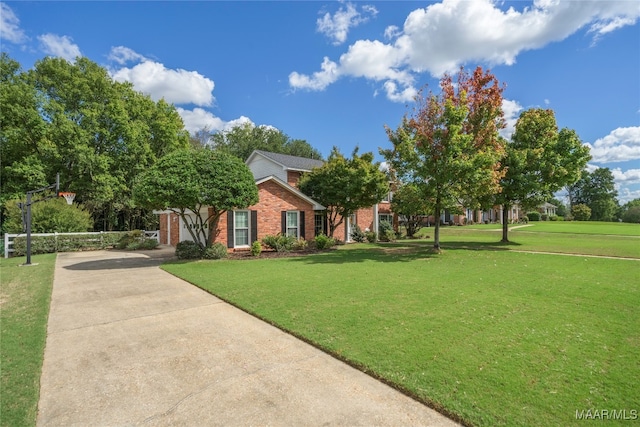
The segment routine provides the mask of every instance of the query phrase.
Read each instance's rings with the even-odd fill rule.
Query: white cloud
[[[181,69],[167,69],[163,64],[147,60],[129,68],[125,67],[111,73],[115,81],[128,81],[132,83],[135,89],[147,94],[156,101],[163,98],[168,102],[176,104],[194,104],[200,106],[209,106],[213,104],[214,100],[212,92],[214,88],[214,81],[194,71],[189,71]]]
[[[634,127],[624,127],[618,128],[612,131],[606,136],[597,140],[592,144],[585,144],[590,148],[593,162],[600,163],[620,162],[640,159],[640,126]]]
[[[518,55],[524,51],[542,48],[550,43],[560,41],[582,29],[594,34],[594,39],[624,26],[634,24],[640,16],[640,3],[633,1],[575,1],[537,0],[521,11],[510,8],[503,10],[498,7],[503,4],[494,0],[445,0],[427,7],[415,10],[408,15],[401,30],[394,26],[386,27],[385,37],[394,41],[386,43],[375,40],[359,40],[352,44],[337,63],[325,57],[321,70],[310,75],[292,72],[289,79],[291,87],[312,90],[322,90],[342,76],[362,77],[375,80],[387,80],[409,88],[413,74],[425,72],[439,78],[444,72],[454,72],[462,65],[469,63],[483,63],[491,66],[500,64],[511,65],[515,63]],[[329,63],[331,73],[326,69]]]
[[[414,87],[410,86],[403,89],[399,91],[397,86],[395,82],[391,81],[386,81],[383,86],[387,95],[388,99],[394,102],[409,102],[414,100],[418,92]]]
[[[623,205],[632,200],[640,199],[640,189],[633,189],[625,187],[621,187],[618,191],[618,200],[621,205]]]
[[[187,110],[178,107],[177,110],[182,118],[185,125],[185,129],[192,134],[200,130],[205,129],[212,131],[223,131],[247,123],[254,124],[250,119],[244,116],[227,122],[213,115],[212,113],[201,108],[195,108],[192,110]]]
[[[118,46],[116,47],[112,47],[110,52],[108,56],[108,59],[117,63],[123,65],[128,62],[139,62],[148,60],[149,59],[131,49],[123,46]]]
[[[504,118],[506,123],[506,127],[500,130],[500,135],[509,141],[514,132],[516,123],[523,108],[517,101],[502,99],[502,109],[504,114]]]
[[[333,40],[333,45],[338,45],[345,42],[350,29],[368,21],[370,17],[375,16],[378,12],[374,6],[368,5],[362,6],[362,13],[358,11],[356,7],[351,3],[346,3],[346,9],[341,6],[337,12],[333,15],[329,13],[325,13],[322,17],[317,20],[317,31],[322,33]]]
[[[636,183],[640,183],[640,169],[631,169],[624,171],[621,170],[621,168],[615,168],[610,170],[611,171],[615,181],[619,183],[624,183],[629,184]]]
[[[9,42],[17,44],[21,43],[27,40],[27,38],[23,30],[19,26],[19,20],[11,8],[5,3],[0,3],[0,38]]]
[[[72,62],[78,57],[82,56],[79,47],[73,43],[72,38],[67,36],[60,36],[49,33],[38,36],[38,40],[41,42],[43,50],[46,54],[53,56],[60,57],[70,62]]]

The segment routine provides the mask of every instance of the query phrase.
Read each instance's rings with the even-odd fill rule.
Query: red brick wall
[[[251,206],[246,210],[256,210],[258,223],[257,228],[258,234],[257,238],[260,240],[267,235],[274,235],[282,232],[281,225],[281,212],[289,210],[297,210],[305,212],[305,240],[311,240],[314,236],[314,211],[312,205],[279,185],[272,181],[266,181],[258,186],[259,196],[259,202],[255,205]],[[218,226],[219,234],[216,241],[227,245],[227,216],[225,213],[220,219]]]
[[[300,172],[296,171],[287,171],[287,183],[292,186],[297,188],[298,182],[300,178],[301,174]]]
[[[169,244],[172,246],[176,246],[179,241],[179,227],[180,223],[179,218],[177,214],[172,213],[170,214],[159,214],[160,232],[160,244]],[[167,221],[167,217],[171,218],[170,219],[170,225],[168,228]]]
[[[168,239],[167,218],[168,214],[160,214],[159,217],[160,244],[168,244]]]

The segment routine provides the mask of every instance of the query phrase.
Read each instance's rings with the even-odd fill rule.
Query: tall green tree
[[[629,201],[621,207],[620,212],[620,217],[623,222],[632,223],[640,223],[640,198]]]
[[[477,200],[497,192],[502,174],[499,163],[504,154],[504,143],[497,132],[505,126],[501,107],[503,88],[493,74],[479,67],[470,74],[461,69],[455,80],[447,74],[440,81],[441,94],[421,92],[416,98],[416,105],[411,115],[404,117],[399,127],[394,131],[387,127],[387,134],[394,148],[380,151],[388,162],[393,172],[402,183],[416,185],[420,190],[423,198],[432,204],[436,222],[434,233],[434,250],[440,250],[440,215],[445,209],[457,206],[461,200]]]
[[[510,142],[506,146],[506,152],[501,164],[505,173],[500,182],[501,191],[496,194],[493,202],[503,206],[502,229],[502,242],[508,242],[508,213],[514,204],[518,203],[526,209],[537,206],[563,187],[578,180],[581,172],[590,158],[589,150],[580,140],[574,130],[565,129],[558,131],[554,111],[536,108],[524,111],[519,118]]]
[[[178,214],[185,224],[193,240],[203,248],[212,244],[217,236],[218,224],[220,216],[230,210],[246,208],[258,202],[258,192],[252,173],[240,159],[227,153],[204,149],[181,149],[166,155],[146,171],[138,176],[134,186],[134,199],[140,206],[152,209],[166,209]]]
[[[269,126],[256,126],[251,123],[245,123],[225,131],[207,134],[206,129],[199,132],[192,138],[198,142],[210,145],[214,149],[230,153],[245,161],[253,151],[257,149],[272,152],[320,160],[322,160],[321,154],[306,141],[297,139],[292,139],[282,131]]]
[[[162,155],[189,144],[189,137],[175,108],[163,101],[154,102],[147,96],[133,90],[132,84],[113,81],[105,69],[86,58],[79,58],[72,64],[61,58],[45,58],[37,62],[32,70],[23,72],[17,63],[4,54],[0,59],[1,77],[0,102],[3,106],[0,120],[2,147],[2,194],[12,198],[53,182],[56,173],[60,172],[62,189],[77,192],[76,200],[82,203],[91,212],[95,228],[109,230],[139,226],[144,213],[134,206],[131,200],[131,186],[136,175],[150,166]]]
[[[303,175],[298,184],[300,190],[327,208],[327,220],[329,236],[333,236],[335,229],[350,215],[361,208],[370,207],[381,201],[389,191],[388,178],[386,174],[380,170],[380,162],[374,162],[373,153],[365,153],[359,156],[357,147],[350,158],[343,156],[338,149],[334,147],[327,162],[323,166]]]
[[[591,220],[600,221],[610,221],[614,220],[618,210],[617,191],[615,187],[613,174],[609,168],[599,168],[591,172],[583,171],[580,179],[572,186],[573,200],[574,204],[586,204],[591,210]]]

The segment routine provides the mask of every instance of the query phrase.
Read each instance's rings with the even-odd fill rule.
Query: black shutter
[[[281,231],[283,235],[285,235],[287,231],[286,228],[286,211],[282,211],[281,214]]]
[[[323,231],[324,235],[328,235],[328,216],[326,212],[323,215]]]
[[[233,211],[228,211],[227,214],[227,247],[229,248],[233,248],[234,246],[234,218]]]
[[[304,239],[305,237],[305,213],[304,211],[300,211],[299,213],[300,225],[300,229],[299,227],[300,233],[300,237]]]
[[[258,240],[257,221],[257,211],[252,209],[251,214],[251,225],[250,223],[251,231],[251,243],[252,243]]]

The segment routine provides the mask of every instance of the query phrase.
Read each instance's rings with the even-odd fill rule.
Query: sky
[[[454,73],[462,66],[472,71],[477,65],[489,70],[505,85],[503,107],[508,124],[502,135],[509,138],[519,114],[530,107],[554,109],[559,128],[573,128],[592,152],[588,170],[604,167],[612,169],[621,204],[640,196],[640,3],[636,0],[610,1],[582,1],[542,0],[509,2],[486,0],[443,0],[439,2],[401,1],[208,1],[0,2],[0,48],[27,70],[47,55],[73,60],[82,55],[106,68],[114,80],[131,82],[136,90],[175,104],[189,132],[207,128],[218,132],[246,122],[259,126],[274,126],[292,138],[305,140],[327,157],[334,145],[349,156],[356,146],[363,152],[373,151],[380,162],[379,148],[391,148],[384,127],[396,128],[412,106],[414,97],[423,86],[437,93],[439,79],[446,73]]]

